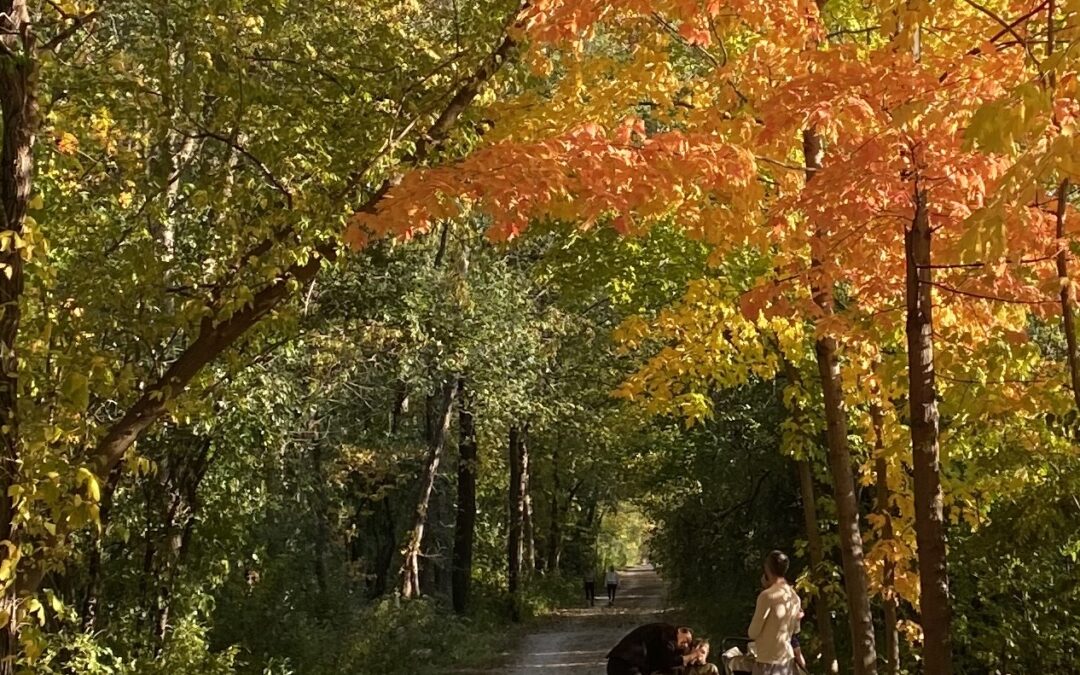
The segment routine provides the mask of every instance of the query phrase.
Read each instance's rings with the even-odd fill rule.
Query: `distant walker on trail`
[[[586,604],[589,608],[595,606],[595,572],[590,569],[583,574],[583,582]]]
[[[617,590],[619,583],[619,577],[614,566],[610,566],[605,576],[605,581],[609,605],[610,606],[614,605]]]

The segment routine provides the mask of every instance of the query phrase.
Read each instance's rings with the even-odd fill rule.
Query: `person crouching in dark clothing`
[[[653,623],[638,627],[625,636],[608,654],[607,675],[649,675],[657,671],[662,671],[691,664],[703,656],[699,652],[689,649],[693,639],[691,629],[663,623]]]

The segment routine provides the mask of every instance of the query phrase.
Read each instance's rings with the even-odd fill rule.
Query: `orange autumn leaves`
[[[530,143],[504,142],[479,150],[455,165],[412,171],[381,201],[376,212],[355,215],[345,238],[355,246],[361,246],[371,238],[389,235],[408,236],[428,229],[435,220],[458,217],[471,208],[492,219],[491,234],[496,239],[511,239],[525,230],[530,221],[542,219],[573,220],[586,226],[607,220],[622,233],[633,231],[675,212],[691,228],[724,214],[744,213],[755,205],[757,167],[750,152],[703,134],[672,132],[647,135],[642,120],[629,119],[612,134],[591,123],[554,139]]]
[[[713,88],[712,104],[671,122],[668,128],[630,116],[621,122],[592,121],[552,137],[512,139],[480,148],[458,163],[408,172],[372,213],[358,213],[350,222],[346,240],[358,247],[379,236],[412,236],[439,220],[474,212],[490,218],[493,238],[513,239],[537,219],[611,225],[622,232],[637,232],[667,217],[721,251],[750,246],[772,257],[776,278],[765,279],[742,303],[747,311],[817,316],[805,293],[791,306],[792,286],[843,284],[861,312],[895,322],[904,269],[903,235],[912,218],[915,186],[927,191],[935,235],[936,295],[971,320],[1014,330],[1016,313],[998,311],[1002,303],[1022,305],[1037,313],[1052,312],[1059,283],[1052,258],[1062,245],[1055,236],[1054,205],[1049,195],[1015,189],[1018,162],[1013,152],[989,150],[970,140],[980,138],[987,102],[1006,101],[1033,76],[1023,49],[995,49],[988,41],[1001,27],[967,6],[935,7],[925,20],[934,24],[916,61],[904,40],[877,39],[806,51],[807,44],[821,37],[821,21],[812,2],[657,0],[539,0],[529,5],[520,23],[534,47],[575,42],[628,21],[640,32],[642,17],[661,16],[691,45],[709,45],[728,56],[719,39],[743,44],[731,61],[693,72],[686,85]],[[805,189],[800,176],[800,132],[813,127],[826,140],[825,164]],[[1044,111],[1024,111],[1025,134],[1039,113],[1049,121],[1052,110],[1062,130],[1074,119],[1068,101],[1058,101]],[[810,266],[811,235],[818,239],[820,266]],[[575,63],[594,56],[570,46]],[[1006,192],[1024,194],[1005,202],[997,196]],[[1058,164],[1068,161],[1058,138]],[[1016,2],[1018,13],[1032,8]]]
[[[1023,228],[1003,228],[978,237],[980,225],[972,222],[1011,165],[1010,158],[966,148],[963,132],[983,100],[1004,95],[1002,82],[1019,70],[1016,59],[1008,56],[958,63],[928,57],[917,64],[910,56],[884,50],[862,59],[849,47],[813,55],[807,74],[790,79],[765,102],[762,142],[796,137],[803,128],[815,128],[827,144],[824,165],[805,188],[777,196],[770,213],[779,273],[783,278],[802,278],[824,285],[844,282],[863,310],[872,313],[894,306],[904,273],[903,235],[914,214],[913,197],[916,187],[927,191],[931,219],[935,227],[940,290],[948,292],[954,279],[961,298],[984,295],[1030,303],[1039,303],[1038,272],[1049,273],[1057,244],[1051,222],[1030,218]],[[811,270],[806,257],[813,237],[821,239],[820,266]],[[945,68],[953,68],[952,80],[965,82],[963,87],[939,83]],[[1025,257],[1008,266],[1007,252],[1020,250]],[[987,267],[967,263],[976,258]]]
[[[1074,55],[1056,60],[1056,91],[1047,86],[1048,76],[1012,38],[1020,34],[1035,42],[1046,24],[1036,1],[1004,3],[1010,30],[968,3],[848,3],[857,19],[830,17],[829,34],[811,1],[536,0],[522,22],[535,50],[541,47],[566,74],[591,73],[604,87],[540,87],[528,110],[589,111],[588,122],[566,133],[567,124],[536,124],[526,134],[501,133],[508,140],[481,148],[457,164],[409,172],[374,213],[359,214],[350,223],[349,240],[358,246],[375,237],[423,232],[435,221],[474,212],[490,218],[494,238],[513,238],[535,220],[554,219],[633,232],[668,218],[725,254],[751,249],[769,271],[743,293],[724,283],[694,282],[682,299],[655,317],[627,321],[617,335],[630,350],[649,344],[659,350],[618,392],[651,413],[675,412],[691,422],[710,414],[706,390],[774,373],[781,352],[793,364],[805,363],[811,330],[836,336],[855,378],[882,360],[883,401],[903,399],[906,367],[903,350],[905,235],[915,215],[915,192],[925,193],[934,240],[935,363],[944,414],[962,422],[943,432],[945,447],[956,456],[981,442],[976,436],[1011,415],[1058,407],[1061,371],[1025,343],[1031,315],[1057,320],[1059,290],[1073,282],[1059,278],[1054,262],[1080,219],[1068,206],[1066,239],[1057,238],[1055,185],[1080,173]],[[911,541],[902,538],[874,549],[869,562],[880,567],[886,557],[902,564],[896,590],[913,604],[919,602]],[[648,65],[666,56],[662,78],[615,81],[618,68],[588,69],[589,59]],[[891,474],[906,475],[907,449],[899,413],[886,404]],[[809,182],[804,181],[801,140],[806,128],[823,138],[825,161]],[[810,286],[837,289],[838,312],[826,318],[809,296]],[[911,520],[910,484],[891,485],[902,517]],[[630,106],[644,100],[652,106],[647,126]],[[867,403],[871,395],[846,382],[851,401]],[[695,104],[678,107],[680,75]],[[949,500],[971,501],[962,487],[949,484]],[[913,53],[915,23],[923,25],[918,56]],[[658,33],[644,53],[641,30]]]
[[[1002,304],[1022,305],[1035,314],[1054,313],[1059,282],[1052,258],[1065,243],[1056,238],[1053,198],[1032,188],[1027,198],[1005,202],[996,198],[1015,165],[1015,157],[1005,152],[992,153],[972,147],[967,139],[985,102],[1009,97],[1017,82],[1024,82],[1024,56],[1020,51],[959,56],[932,53],[917,61],[886,47],[863,58],[852,48],[815,54],[806,74],[787,81],[763,107],[764,125],[761,141],[796,136],[802,128],[815,128],[826,140],[825,164],[805,188],[778,196],[771,210],[778,271],[783,278],[802,278],[825,285],[841,282],[857,301],[859,311],[886,316],[896,303],[904,271],[903,236],[913,217],[915,188],[926,191],[931,221],[935,231],[935,290],[940,302],[954,305],[981,326],[1015,329],[1015,312],[1005,321],[996,319]],[[812,269],[805,258],[813,237],[821,237],[820,267]],[[768,302],[771,289],[762,286],[760,302]]]
[[[682,37],[692,44],[708,45],[717,40],[717,31],[733,24],[741,24],[778,35],[790,36],[804,33],[809,22],[814,21],[818,15],[812,0],[535,0],[526,11],[524,24],[529,38],[539,43],[554,44],[577,41],[592,36],[597,26],[618,16],[660,16],[677,24]]]

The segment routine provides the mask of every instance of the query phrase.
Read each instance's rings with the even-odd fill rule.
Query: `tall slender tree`
[[[459,452],[457,472],[457,498],[452,569],[452,601],[456,612],[464,613],[469,609],[473,566],[473,553],[476,527],[477,505],[476,487],[478,464],[478,450],[474,416],[472,410],[473,403],[465,378],[460,378],[458,386],[458,429],[459,435],[458,448]]]
[[[424,536],[427,525],[429,508],[450,427],[457,382],[455,377],[445,381],[429,407],[431,418],[426,441],[427,450],[419,482],[419,490],[412,523],[403,548],[399,588],[402,597],[408,598],[420,596],[420,565]]]

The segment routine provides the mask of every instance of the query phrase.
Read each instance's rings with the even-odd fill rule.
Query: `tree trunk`
[[[152,629],[155,649],[157,653],[163,648],[170,622],[171,609],[178,577],[187,553],[199,507],[198,490],[209,467],[211,458],[212,440],[208,438],[199,442],[193,452],[176,452],[168,454],[162,464],[161,495],[164,507],[162,534],[164,541],[150,544],[152,553],[146,562],[152,571],[150,576],[157,581],[157,591],[152,603],[154,618]]]
[[[1067,347],[1067,361],[1071,385],[1076,409],[1080,412],[1080,356],[1077,352],[1077,344],[1075,324],[1075,301],[1073,287],[1069,276],[1068,263],[1071,242],[1067,239],[1066,228],[1067,201],[1071,183],[1069,178],[1064,178],[1057,186],[1055,215],[1057,240],[1060,248],[1056,256],[1056,265],[1060,286],[1059,293],[1063,328]],[[1057,28],[1055,17],[1057,6],[1056,0],[1049,0],[1047,5],[1046,42],[1046,54],[1048,59],[1054,54],[1056,42]],[[1046,82],[1051,98],[1055,95],[1057,83],[1057,73],[1050,68]],[[1055,112],[1053,119],[1055,125],[1060,124]]]
[[[525,504],[523,512],[524,516],[523,525],[523,564],[524,574],[526,578],[532,577],[537,570],[536,542],[534,529],[533,510],[532,503],[530,495],[526,492],[524,500]]]
[[[546,568],[549,572],[558,570],[561,551],[561,519],[559,495],[561,488],[559,439],[557,437],[552,456],[552,490],[550,494],[550,504],[549,509],[550,517],[549,530],[547,542]]]
[[[812,581],[819,590],[824,586],[822,576],[824,569],[824,549],[816,509],[816,501],[814,481],[809,460],[801,459],[795,461],[800,484],[800,489]],[[821,647],[821,660],[825,667],[825,672],[834,675],[839,671],[832,620],[825,598],[819,594],[814,601],[815,619]],[[796,386],[800,383],[800,376],[794,365],[781,354],[782,361],[786,378],[791,385]],[[791,405],[790,413],[798,422],[803,414],[797,402]]]
[[[897,675],[899,670],[899,647],[897,623],[897,597],[895,589],[895,562],[892,556],[892,541],[894,537],[888,478],[888,462],[884,455],[884,416],[881,407],[875,403],[870,406],[870,413],[875,435],[876,508],[883,521],[881,537],[890,550],[884,561],[882,592],[884,616],[885,660],[885,675]]]
[[[1074,400],[1077,410],[1080,410],[1080,358],[1078,358],[1073,291],[1069,276],[1068,265],[1069,245],[1061,245],[1060,242],[1066,242],[1066,223],[1067,203],[1070,181],[1066,179],[1059,184],[1057,192],[1056,221],[1056,235],[1061,247],[1056,256],[1057,273],[1061,284],[1059,293],[1063,328],[1067,347],[1067,361]]]
[[[387,591],[388,584],[394,556],[397,526],[391,506],[389,496],[384,496],[381,500],[383,519],[383,532],[381,545],[377,553],[375,578],[371,592],[372,597],[379,597]]]
[[[524,469],[526,451],[523,431],[515,425],[509,429],[509,495],[507,553],[508,569],[508,590],[511,597],[511,616],[514,621],[520,620],[520,607],[521,573],[523,549],[524,511],[525,506],[524,499],[526,475]]]
[[[323,463],[321,442],[317,438],[312,442],[311,457],[313,474],[312,511],[315,523],[313,550],[314,572],[319,593],[325,597],[328,591],[328,574],[326,556],[326,546],[330,536],[327,512],[327,500],[325,488],[326,477]]]
[[[20,457],[18,402],[19,359],[17,350],[24,279],[21,241],[32,188],[33,160],[32,150],[37,126],[37,57],[34,33],[26,0],[0,0],[0,112],[2,119],[0,158],[0,236],[6,243],[0,251],[0,540],[8,540],[18,545],[18,535],[13,529],[14,509],[9,490],[17,481]],[[18,599],[13,589],[6,591],[0,603],[0,610],[7,611],[9,619],[0,629],[0,673],[13,673],[15,668],[14,658],[18,648]],[[8,556],[6,547],[0,555],[0,561]]]
[[[394,404],[390,415],[389,430],[391,435],[396,435],[399,430],[402,417],[408,412],[409,406],[408,388],[404,382],[398,382],[396,390]]]
[[[816,509],[816,501],[813,477],[809,461],[799,460],[796,464],[800,482],[800,489],[803,506],[804,523],[806,531],[812,578],[815,584],[819,589],[823,586],[821,574],[824,566],[824,548],[820,532]],[[821,661],[825,668],[825,673],[834,674],[839,672],[832,621],[826,599],[819,594],[813,601],[814,606],[816,626],[821,646]]]
[[[462,614],[468,611],[471,587],[473,552],[476,523],[476,482],[478,466],[478,452],[471,398],[467,393],[465,380],[461,379],[458,384],[459,398],[458,402],[459,456],[457,480],[457,499],[452,571],[452,601],[455,612]]]
[[[522,511],[523,560],[522,565],[525,578],[531,578],[536,570],[536,551],[531,490],[532,477],[528,447],[527,428],[525,433],[523,433],[521,441],[522,499],[523,506]]]
[[[456,380],[449,379],[443,384],[438,403],[438,424],[433,430],[428,446],[427,456],[420,482],[420,491],[415,512],[413,525],[410,530],[402,553],[403,560],[400,572],[400,582],[399,587],[402,597],[411,598],[420,594],[420,564],[421,550],[427,519],[428,509],[435,483],[446,437],[449,430],[453,399],[456,388]]]
[[[449,530],[444,526],[449,520],[449,503],[447,497],[445,476],[440,462],[440,468],[436,473],[435,482],[429,504],[422,557],[426,563],[420,567],[420,595],[432,596],[444,592],[444,579],[449,580],[444,573],[444,553],[447,547],[445,540]],[[426,398],[425,421],[425,443],[430,445],[436,442],[436,437],[439,432],[442,413],[440,409],[440,396],[433,395]],[[448,414],[452,415],[452,409]]]
[[[906,328],[908,352],[909,393],[914,482],[915,523],[920,579],[920,609],[924,636],[923,655],[925,675],[952,675],[951,614],[946,556],[946,527],[943,510],[943,493],[940,481],[939,420],[936,396],[934,363],[931,230],[926,191],[916,183],[914,195],[915,211],[911,227],[906,233]]]
[[[854,675],[877,675],[876,644],[865,569],[863,545],[851,457],[847,439],[848,430],[836,340],[828,334],[819,334],[815,340],[815,353],[824,396],[824,406],[829,464],[837,510],[839,538],[853,650]],[[823,150],[820,137],[813,130],[804,130],[803,147],[806,166],[806,182],[810,181],[822,164]],[[834,312],[832,292],[828,280],[815,279],[810,286],[814,301],[826,318]],[[825,245],[821,233],[815,233],[812,239],[812,268],[822,268]]]
[[[858,504],[855,493],[852,462],[847,442],[846,414],[843,407],[840,373],[835,341],[829,337],[817,339],[815,346],[824,393],[830,470],[837,509],[839,538],[852,640],[855,675],[876,675],[876,648],[865,568],[863,545],[859,522]]]

